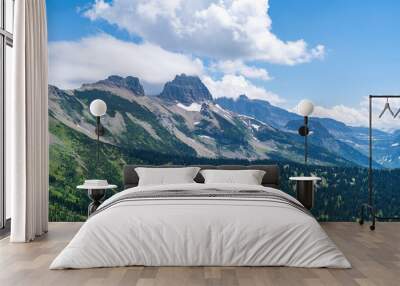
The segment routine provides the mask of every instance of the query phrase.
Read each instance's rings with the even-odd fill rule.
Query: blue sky
[[[164,0],[132,1],[124,0],[102,1],[88,0],[47,0],[50,50],[50,70],[55,84],[70,87],[105,75],[110,64],[101,60],[106,57],[113,58],[109,73],[118,73],[119,62],[117,55],[127,55],[120,65],[121,74],[138,73],[148,91],[155,93],[162,87],[162,83],[173,78],[173,74],[182,72],[199,74],[210,90],[218,96],[226,95],[232,97],[244,92],[254,98],[264,98],[288,109],[293,108],[300,99],[307,98],[322,108],[316,109],[317,115],[332,117],[353,125],[366,125],[365,96],[371,93],[400,93],[400,76],[398,71],[400,62],[400,22],[398,18],[400,10],[400,1],[392,0],[309,0],[305,1],[291,0],[276,0],[247,2],[243,0],[226,1],[225,5],[218,6],[219,1],[205,0],[190,1],[196,7],[186,7],[178,14],[171,5],[179,0]],[[232,5],[235,1],[243,4],[244,18],[258,19],[260,23],[272,23],[267,34],[256,28],[242,31],[232,19],[242,14]],[[165,72],[164,74],[157,69],[152,70],[153,61],[147,65],[132,55],[137,52],[137,57],[155,58]],[[266,16],[257,14],[251,5],[256,2],[267,11]],[[200,25],[206,25],[192,34],[178,25],[183,23],[195,29]],[[164,11],[160,12],[142,3],[158,2]],[[130,8],[142,11],[141,17],[129,15]],[[253,36],[255,31],[269,40],[262,41]],[[228,35],[241,31],[238,42]],[[215,36],[204,31],[214,24]],[[200,20],[193,24],[189,18],[195,13]],[[292,45],[286,41],[301,41],[307,44],[306,49],[298,42]],[[179,20],[176,32],[164,26],[176,27],[175,19]],[[169,15],[159,14],[166,10],[172,11]],[[76,54],[79,60],[70,63]],[[132,68],[126,65],[132,59]],[[318,45],[323,46],[323,51],[317,49]],[[157,23],[163,17],[168,20]],[[262,47],[253,50],[252,45]],[[227,19],[214,22],[215,18],[223,19]],[[162,63],[160,59],[165,59],[166,63]]]
[[[324,60],[298,66],[291,70],[280,66],[270,66],[270,71],[277,78],[285,80],[271,82],[271,88],[282,94],[296,94],[297,98],[310,97],[321,104],[330,105],[338,104],[357,105],[363,96],[373,93],[400,93],[400,76],[399,72],[400,56],[400,22],[398,16],[400,12],[400,1],[394,0],[332,0],[328,1],[314,0],[301,1],[291,0],[271,0],[270,14],[273,21],[273,30],[283,38],[291,38],[302,37],[310,43],[321,43],[325,45],[327,50]]]

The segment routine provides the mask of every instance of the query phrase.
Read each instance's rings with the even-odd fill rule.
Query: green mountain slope
[[[183,155],[190,155],[194,156],[196,153],[192,148],[184,144],[174,136],[163,126],[159,122],[157,118],[150,110],[134,101],[117,96],[111,92],[97,89],[89,89],[91,90],[75,91],[74,95],[87,106],[95,99],[103,99],[107,104],[107,111],[109,116],[115,118],[117,113],[121,114],[123,120],[125,124],[125,130],[118,135],[119,139],[119,145],[124,145],[128,146],[132,145],[136,149],[147,149],[157,151],[162,153],[167,152],[177,153],[178,152]],[[148,131],[141,125],[135,122],[128,114],[132,114],[137,119],[150,125],[155,134],[155,136],[148,136]],[[106,137],[110,137],[111,132],[107,132]],[[160,140],[153,138],[157,136],[158,138],[163,138]]]

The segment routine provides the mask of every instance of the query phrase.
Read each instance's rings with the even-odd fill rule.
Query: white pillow
[[[159,185],[171,184],[175,184],[194,183],[194,179],[199,172],[200,168],[196,167],[162,168],[156,168],[158,167],[150,168],[142,167],[138,167],[134,169],[138,175],[139,179],[138,186]]]
[[[261,170],[221,170],[205,169],[200,172],[204,178],[206,184],[215,183],[227,183],[240,184],[257,185],[261,185],[264,176],[266,172]]]

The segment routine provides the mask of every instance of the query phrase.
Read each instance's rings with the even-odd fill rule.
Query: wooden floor
[[[48,270],[48,266],[81,226],[81,223],[51,223],[48,235],[34,242],[27,244],[10,244],[7,237],[0,241],[0,286],[35,285],[71,286],[78,285],[138,285],[142,286],[163,285],[171,286],[188,285],[253,285],[257,286],[266,285],[366,285],[400,285],[400,223],[379,223],[375,232],[369,230],[368,225],[360,226],[355,223],[322,223],[323,227],[344,253],[352,264],[353,268],[348,270],[332,269],[311,269],[280,267],[133,267],[78,270]]]

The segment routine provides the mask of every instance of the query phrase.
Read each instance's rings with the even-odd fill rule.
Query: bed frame
[[[209,169],[232,170],[245,170],[254,169],[267,171],[263,178],[262,183],[263,186],[279,189],[280,175],[279,167],[276,165],[252,165],[248,166],[238,165],[221,165],[217,166],[213,165],[187,165],[190,166],[200,167],[202,169]],[[138,185],[139,179],[138,175],[135,170],[136,167],[151,167],[158,168],[184,167],[186,166],[170,165],[162,165],[158,166],[146,165],[125,165],[123,172],[124,185],[124,189],[135,187]],[[204,183],[204,179],[200,173],[193,179],[198,183]]]

